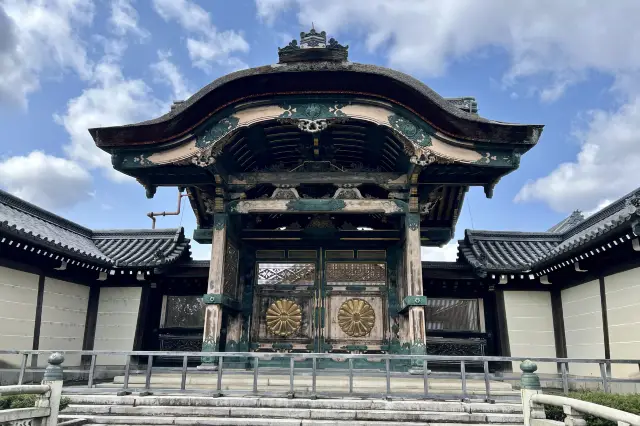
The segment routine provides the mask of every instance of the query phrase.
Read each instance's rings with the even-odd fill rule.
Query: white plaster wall
[[[141,296],[141,287],[102,287],[100,291],[99,304],[94,345],[94,350],[131,351],[133,347]],[[97,363],[101,365],[124,365],[125,357],[111,356],[98,356]]]
[[[604,339],[599,279],[561,291],[567,353],[567,358],[596,358],[601,359],[605,358],[604,345]],[[570,374],[585,376],[600,376],[599,364],[569,364]]]
[[[550,292],[524,291],[504,291],[504,296],[507,325],[511,356],[518,357],[556,357]],[[557,373],[557,368],[555,364],[539,364],[538,372],[545,373]],[[519,372],[519,362],[513,362],[513,372]]]
[[[38,289],[39,276],[0,266],[0,349],[11,350],[30,350],[33,346],[33,337]],[[21,360],[19,356],[0,356],[0,367],[7,364],[20,366]]]
[[[42,313],[39,344],[39,350],[82,350],[90,287],[46,277],[43,296]],[[71,366],[80,366],[80,355],[68,354],[65,357],[64,365]],[[46,365],[47,357],[40,356],[37,363],[42,366]]]
[[[640,359],[640,267],[631,270],[608,276],[604,278],[606,295],[610,350],[611,359]],[[639,373],[638,364],[620,365],[613,364],[611,374],[615,377],[626,377],[630,375]]]

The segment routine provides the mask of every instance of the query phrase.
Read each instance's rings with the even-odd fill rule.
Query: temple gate
[[[151,198],[159,185],[185,188],[199,224],[193,239],[212,244],[208,278],[202,299],[204,314],[201,350],[378,353],[425,353],[427,346],[425,311],[427,305],[420,250],[423,245],[438,246],[450,241],[468,187],[483,186],[488,197],[500,178],[518,167],[521,155],[537,142],[542,126],[504,124],[480,118],[474,98],[443,99],[420,82],[404,74],[374,66],[348,62],[347,47],[313,30],[279,51],[279,64],[236,72],[215,81],[184,102],[177,102],[170,113],[152,121],[128,126],[90,130],[98,146],[112,154],[114,168],[139,180]],[[202,367],[213,366],[216,360],[204,357]]]

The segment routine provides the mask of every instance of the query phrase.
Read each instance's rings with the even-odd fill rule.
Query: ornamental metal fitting
[[[523,372],[521,376],[521,387],[524,389],[531,389],[536,390],[541,389],[540,378],[534,373],[538,370],[537,364],[529,360],[525,360],[520,364],[520,368]]]
[[[64,355],[59,352],[54,352],[49,356],[48,360],[48,364],[45,370],[43,381],[63,381],[63,370],[61,365],[64,361]]]

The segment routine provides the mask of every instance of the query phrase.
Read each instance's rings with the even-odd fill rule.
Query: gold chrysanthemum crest
[[[372,306],[367,301],[360,299],[349,299],[342,304],[338,313],[338,322],[343,332],[352,337],[363,337],[368,335],[371,331],[375,323],[375,312]]]
[[[281,337],[286,337],[295,333],[300,327],[302,319],[302,312],[300,306],[293,301],[286,299],[279,299],[270,305],[266,314],[266,320],[268,331],[271,333]]]

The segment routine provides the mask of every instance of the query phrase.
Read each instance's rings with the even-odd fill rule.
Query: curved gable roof
[[[89,129],[98,146],[108,151],[117,147],[148,145],[169,141],[188,134],[214,114],[237,103],[282,95],[311,94],[345,94],[374,97],[403,106],[420,117],[442,133],[471,141],[495,143],[499,142],[532,145],[536,143],[543,126],[537,125],[510,124],[489,120],[459,108],[439,95],[422,82],[406,74],[379,66],[347,62],[311,61],[264,66],[238,71],[219,78],[203,88],[184,102],[177,103],[169,113],[155,119],[130,125]]]

